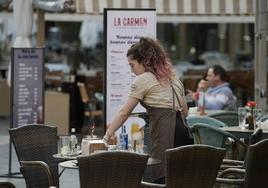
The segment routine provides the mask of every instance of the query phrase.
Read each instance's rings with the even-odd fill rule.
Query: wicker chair
[[[187,118],[187,122],[189,126],[192,126],[196,123],[204,123],[210,125],[214,127],[226,127],[228,126],[224,123],[216,119],[206,116],[200,116],[202,117],[196,116],[188,116]]]
[[[95,100],[89,98],[87,90],[85,84],[81,82],[78,82],[77,85],[78,86],[81,98],[84,105],[84,115],[89,118],[90,121],[92,121],[96,118],[102,118],[103,114],[102,110],[96,110],[94,109],[96,106],[97,105]]]
[[[41,170],[39,171],[45,172],[48,180],[49,187],[53,187],[55,185],[53,177],[48,165],[45,162],[41,161],[20,161],[21,166],[20,168],[21,172],[25,172],[24,173],[28,171],[37,170]]]
[[[146,182],[142,182],[142,188],[151,187],[184,188],[194,188],[198,187],[207,188],[212,188],[215,182],[218,171],[223,158],[225,154],[225,149],[217,148],[211,146],[203,145],[189,145],[180,147],[166,150],[166,167],[167,171],[166,178],[166,184],[164,185]]]
[[[247,155],[248,151],[245,156],[245,160],[244,161],[236,160],[232,160],[224,159],[222,164],[221,166],[221,170],[224,170],[228,168],[234,168],[232,167],[239,168],[244,168],[246,167],[247,157],[248,159]],[[251,136],[249,140],[249,143],[247,144],[251,145],[255,144],[260,141],[261,141],[263,136],[263,132],[262,129],[259,128],[254,131],[254,132]]]
[[[247,145],[242,142],[237,138],[230,133],[221,129],[216,127],[212,127],[209,125],[201,123],[196,123],[191,127],[191,131],[193,135],[195,144],[202,144],[211,145],[211,146],[224,148],[227,150],[226,154],[226,158],[231,159],[240,160],[244,159],[245,153],[246,153]]]
[[[14,184],[8,181],[2,180],[0,180],[0,188],[16,188]]]
[[[268,118],[268,114],[265,114],[261,116],[256,120],[262,122],[263,122],[267,120]]]
[[[81,156],[77,158],[78,162],[80,181],[80,187],[83,188],[140,188],[141,181],[148,159],[148,155],[134,153],[121,151],[109,151],[107,152],[101,152],[86,156]]]
[[[50,186],[48,177],[46,172],[41,168],[29,168],[26,163],[21,161],[42,161],[48,165],[51,172],[53,178],[54,186],[59,187],[58,164],[56,159],[51,156],[57,152],[57,128],[38,124],[39,125],[31,125],[23,126],[11,129],[9,131],[12,142],[13,142],[16,153],[21,166],[21,171],[25,179],[27,187],[36,187],[34,188],[42,187],[46,187],[46,188]]]
[[[261,188],[268,187],[268,159],[267,161],[268,155],[268,139],[265,139],[253,145],[249,146],[248,154],[248,158],[246,164],[246,169],[234,168],[229,168],[220,173],[216,181],[217,184],[232,185],[236,185],[241,186],[247,188]],[[243,177],[239,179],[232,179],[229,177],[238,177],[242,175]]]
[[[209,115],[208,116],[216,119],[224,123],[228,126],[238,126],[238,113],[235,111],[221,111],[223,112],[219,112],[213,113]]]

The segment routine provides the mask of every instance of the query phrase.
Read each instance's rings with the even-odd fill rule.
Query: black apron
[[[181,112],[177,112],[172,109],[164,108],[158,108],[150,107],[142,102],[140,103],[146,108],[149,118],[150,134],[152,146],[150,153],[152,153],[150,157],[159,159],[163,162],[160,165],[152,166],[152,180],[156,180],[165,176],[166,161],[165,160],[165,150],[168,149],[188,144],[189,137],[187,128],[182,124]]]

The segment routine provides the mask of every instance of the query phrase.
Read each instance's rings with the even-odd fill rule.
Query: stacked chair
[[[222,185],[236,186],[248,188],[261,188],[268,187],[268,180],[267,182],[268,174],[268,159],[267,161],[268,153],[268,139],[266,139],[254,144],[249,146],[248,152],[247,155],[247,159],[244,164],[245,168],[228,168],[220,173],[217,179],[216,178],[216,183]]]
[[[235,167],[236,168],[245,168],[247,159],[248,157],[247,158],[248,148],[247,150],[247,154],[246,152],[244,161],[236,160],[231,160],[225,159],[223,160],[223,164],[221,166],[221,170],[223,170],[229,168]],[[257,143],[257,142],[261,141],[263,136],[263,132],[262,129],[259,128],[254,131],[254,132],[250,137],[248,145],[252,145]]]

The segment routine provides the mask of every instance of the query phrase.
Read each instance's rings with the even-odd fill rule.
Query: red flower
[[[247,118],[248,123],[249,127],[250,130],[254,130],[254,126],[256,122],[255,123],[254,113],[253,111],[256,106],[257,106],[257,103],[254,101],[249,101],[248,100],[247,105],[250,109],[250,114]]]
[[[254,101],[249,101],[247,102],[247,106],[248,106],[252,108],[256,107],[257,105],[258,104]]]
[[[199,98],[199,92],[195,92],[194,95],[194,96],[196,99],[197,101]]]

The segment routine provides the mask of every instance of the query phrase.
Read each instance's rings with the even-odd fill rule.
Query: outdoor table
[[[200,113],[196,111],[189,110],[189,112],[188,116],[208,116],[212,114],[220,112],[224,112],[224,110],[205,110],[205,114],[204,115],[200,115]]]
[[[76,159],[74,160],[70,160],[59,163],[59,166],[63,168],[64,169],[78,169],[77,161]],[[157,165],[161,163],[161,160],[160,159],[150,158],[149,158],[147,162],[147,166],[152,166]]]
[[[80,154],[74,155],[62,155],[61,153],[53,154],[53,158],[55,158],[60,161],[59,165],[61,166],[60,164],[64,161],[66,162],[71,160],[75,160],[77,157],[77,156],[81,155],[81,152],[78,153]],[[59,178],[65,170],[67,168],[63,168],[61,172],[59,174]]]
[[[74,160],[70,160],[59,163],[59,166],[63,168],[63,169],[67,169],[65,168],[70,169],[78,169],[77,161],[75,158]]]
[[[81,153],[78,155],[63,155],[59,153],[55,154],[54,153],[53,157],[60,160],[64,161],[69,160],[73,160],[77,158],[77,156],[81,155]]]
[[[249,139],[252,134],[254,131],[255,130],[243,129],[238,126],[234,126],[230,127],[226,127],[220,128],[234,135],[235,137],[240,138]],[[268,129],[262,129],[263,131],[263,139],[268,138]]]

